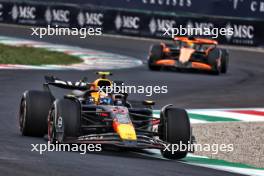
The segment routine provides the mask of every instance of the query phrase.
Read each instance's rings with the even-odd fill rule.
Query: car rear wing
[[[204,38],[198,38],[182,37],[176,37],[175,36],[174,41],[189,42],[199,44],[205,44],[218,45],[218,42],[215,40]]]
[[[94,84],[84,82],[84,80],[78,81],[79,82],[64,81],[60,79],[53,76],[45,76],[45,81],[47,81],[43,84],[44,90],[50,90],[49,87],[49,85],[51,85],[55,87],[66,89],[73,90],[87,90]]]

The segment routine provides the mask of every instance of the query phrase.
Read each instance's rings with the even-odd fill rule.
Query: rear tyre
[[[73,101],[75,100],[65,99],[61,99],[56,101],[55,102],[49,117],[49,139],[53,144],[56,140],[60,143],[64,143],[67,138],[74,138],[78,137],[80,133],[80,129],[81,111],[79,102]]]
[[[208,55],[208,63],[210,64],[212,68],[213,74],[218,75],[221,73],[221,68],[222,70],[221,65],[222,65],[221,60],[221,50],[219,48],[215,48],[211,50]]]
[[[181,145],[187,147],[176,151],[172,152],[174,147],[171,145],[169,147],[171,151],[165,150],[161,150],[161,153],[163,157],[170,159],[180,159],[185,158],[188,152],[188,144],[190,144],[191,136],[191,132],[190,121],[186,111],[185,110],[171,107],[169,107],[165,109],[164,115],[161,115],[161,123],[158,130],[161,139],[171,144],[174,144],[175,144],[180,147]]]
[[[227,73],[228,68],[229,64],[229,54],[227,50],[223,49],[220,51],[222,51],[221,64],[221,73]]]
[[[41,91],[29,91],[25,92],[21,100],[19,115],[19,123],[21,134],[25,136],[30,136],[41,137],[47,134],[47,120],[48,114],[54,98],[52,96],[49,92]]]
[[[161,68],[161,66],[155,65],[155,63],[158,59],[159,60],[163,58],[163,46],[161,45],[152,45],[150,50],[150,54],[148,62],[148,66],[150,70],[160,70]]]

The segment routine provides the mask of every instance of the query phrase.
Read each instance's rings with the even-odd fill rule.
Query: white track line
[[[188,112],[197,114],[201,115],[216,116],[218,117],[229,118],[230,118],[247,122],[253,122],[264,121],[264,116],[260,116],[254,115],[244,114],[231,112],[215,110],[206,111],[202,110],[203,111],[197,110],[193,110]]]
[[[205,164],[199,164],[189,163],[187,164],[194,165],[210,168],[214,169],[219,170],[235,173],[247,175],[252,176],[264,176],[264,171],[255,169],[243,168],[234,167],[224,166]]]

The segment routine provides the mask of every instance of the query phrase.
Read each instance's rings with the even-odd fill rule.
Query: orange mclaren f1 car
[[[229,60],[229,54],[227,50],[218,48],[218,42],[214,40],[208,39],[189,37],[176,37],[173,44],[163,43],[156,45],[152,45],[148,59],[148,65],[150,70],[159,70],[162,68],[179,68],[188,69],[188,68],[201,70],[210,71],[216,74],[225,73],[227,72]]]

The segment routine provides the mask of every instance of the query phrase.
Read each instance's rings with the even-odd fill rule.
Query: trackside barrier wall
[[[186,27],[195,27],[199,28],[203,27],[216,28],[233,28],[235,33],[231,36],[219,36],[217,40],[222,44],[256,46],[264,46],[264,21],[261,19],[248,19],[224,17],[217,17],[185,15],[177,15],[174,13],[165,13],[146,11],[104,7],[100,6],[71,4],[50,3],[30,1],[14,1],[0,0],[0,22],[3,23],[38,26],[45,26],[49,25],[53,26],[58,25],[64,27],[100,27],[103,29],[103,33],[110,34],[127,35],[140,37],[163,38],[164,28],[168,26],[178,28],[181,26]]]
[[[264,0],[45,0],[44,2],[50,3],[63,3],[85,5],[91,5],[103,7],[107,7],[138,10],[147,11],[165,12],[172,13],[187,13],[200,14],[214,16],[239,17],[237,18],[249,18],[260,19],[264,20]],[[43,2],[42,0],[29,0],[35,2]],[[25,0],[15,0],[18,1],[27,1]]]

